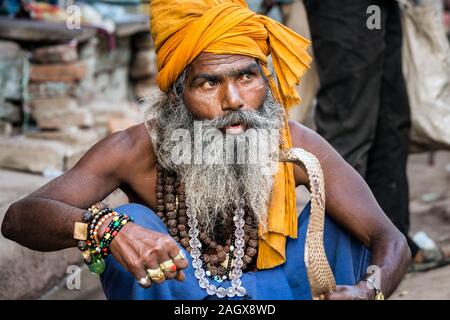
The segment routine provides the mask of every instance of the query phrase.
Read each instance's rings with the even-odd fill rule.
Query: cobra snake
[[[304,258],[307,272],[307,276],[311,290],[312,298],[316,300],[324,293],[336,291],[336,285],[334,276],[326,256],[324,246],[325,197],[324,179],[322,169],[318,160],[314,155],[301,148],[291,148],[289,149],[281,150],[279,156],[279,161],[286,162],[290,162],[302,166],[306,169],[309,178],[311,197],[311,208],[305,243]]]

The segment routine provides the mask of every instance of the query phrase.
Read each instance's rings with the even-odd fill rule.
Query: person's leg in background
[[[397,227],[406,236],[413,258],[420,249],[409,236],[409,192],[406,167],[407,163],[409,144],[409,134],[411,125],[410,118],[410,111],[405,82],[402,71],[402,30],[400,9],[395,1],[385,0],[383,13],[387,16],[385,35],[386,44],[381,89],[381,96],[375,140],[369,152],[366,180],[381,207]]]
[[[297,92],[301,98],[301,103],[299,107],[293,108],[289,111],[289,118],[297,121],[310,128],[316,129],[314,121],[314,107],[317,91],[319,87],[319,81],[316,69],[314,56],[313,61],[309,69],[302,78],[300,82],[296,87]],[[289,8],[291,13],[289,18],[286,22],[286,26],[308,39],[311,39],[311,37],[307,15],[303,2],[303,0],[294,0]],[[308,48],[308,53],[313,56],[313,52],[312,47]]]
[[[366,173],[368,154],[374,140],[379,106],[384,53],[384,30],[371,30],[367,28],[366,23],[368,16],[366,12],[370,5],[382,3],[378,0],[343,0],[339,1],[331,0],[305,0],[304,2],[308,15],[316,65],[320,81],[320,88],[317,95],[317,103],[315,117],[318,132],[364,177]]]
[[[401,31],[400,16],[397,3],[393,1],[344,0],[339,2],[330,0],[305,0],[305,6],[308,13],[314,50],[321,86],[319,90],[315,119],[319,133],[329,141],[345,159],[349,163],[365,178],[380,205],[396,226],[407,238],[414,255],[418,248],[408,236],[409,226],[409,201],[406,168],[410,122],[409,117],[409,108],[401,66]],[[372,5],[377,5],[381,10],[381,29],[369,29],[366,24],[368,17],[367,8]]]

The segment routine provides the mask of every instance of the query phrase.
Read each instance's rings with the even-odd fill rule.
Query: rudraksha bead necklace
[[[157,205],[157,214],[162,220],[168,229],[170,235],[178,242],[189,252],[191,252],[189,231],[189,227],[187,223],[187,214],[186,197],[183,186],[174,172],[169,172],[157,163],[157,181],[156,185]],[[202,251],[201,260],[208,276],[218,281],[222,281],[228,279],[230,275],[232,267],[233,251],[235,247],[234,228],[228,228],[229,232],[220,239],[217,238],[213,239],[205,232],[201,231],[198,238],[202,244]],[[258,233],[256,219],[247,209],[245,214],[244,241],[244,246],[245,254],[243,258],[243,265],[242,269],[244,272],[254,270],[258,251]]]

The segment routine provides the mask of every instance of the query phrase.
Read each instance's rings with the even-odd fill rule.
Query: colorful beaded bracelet
[[[113,239],[125,224],[129,221],[135,221],[127,215],[123,214],[119,214],[110,208],[98,205],[94,205],[84,213],[82,218],[83,222],[88,223],[88,236],[87,240],[80,240],[78,243],[78,247],[82,252],[84,262],[87,264],[90,271],[97,274],[101,274],[105,268],[105,263],[103,258],[107,256],[110,252],[108,247]],[[106,241],[99,241],[97,235],[99,229],[104,222],[111,216],[114,216],[113,220],[106,230],[110,231],[112,233],[107,237]],[[119,220],[119,223],[114,223]]]
[[[94,230],[92,236],[92,237],[98,245],[100,242],[97,236],[99,228],[100,228],[107,219],[113,216],[117,216],[118,214],[117,212],[113,211],[103,216],[97,223],[94,228]]]
[[[109,246],[112,241],[124,226],[129,222],[133,222],[135,220],[134,219],[125,214],[122,214],[118,216],[115,216],[106,229],[100,242],[100,247],[102,256],[105,257],[110,253]]]
[[[114,211],[110,208],[104,208],[104,209],[96,213],[96,214],[89,224],[89,238],[92,238],[93,236],[95,227],[97,224],[102,218],[110,213],[111,213]]]
[[[87,224],[87,237],[82,240],[78,241],[78,247],[82,252],[86,251],[89,247],[88,241],[92,238],[93,231],[98,220],[103,216],[107,214],[113,210],[106,207],[101,207],[98,203],[89,208],[88,211],[84,212],[82,216],[82,223]]]

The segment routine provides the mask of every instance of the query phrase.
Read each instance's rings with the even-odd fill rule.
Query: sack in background
[[[436,5],[436,1],[421,1],[418,5],[404,0],[400,1],[403,11],[402,15],[403,31],[403,69],[406,82],[411,109],[412,125],[411,137],[412,151],[424,151],[440,149],[450,149],[450,46],[442,22],[442,12]]]

